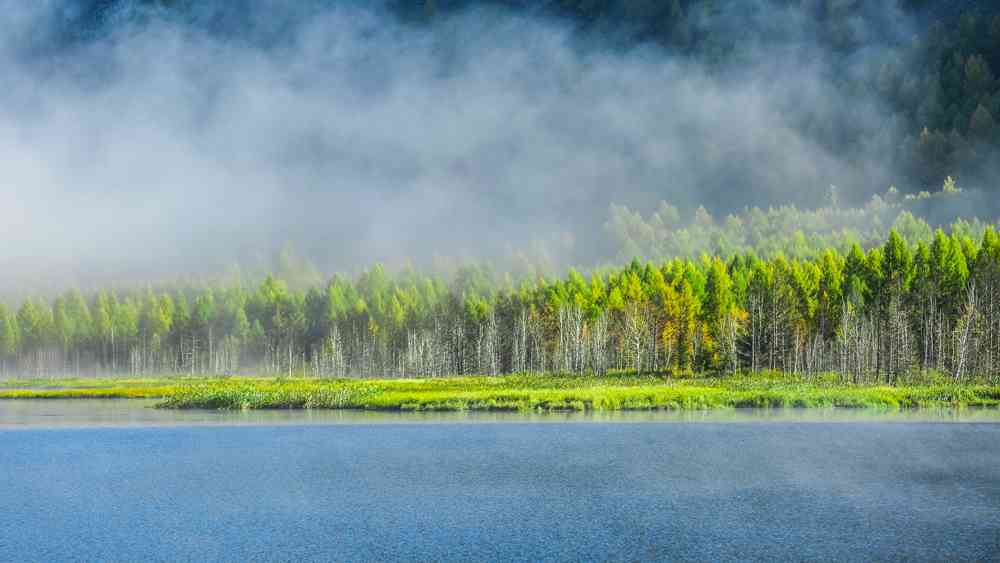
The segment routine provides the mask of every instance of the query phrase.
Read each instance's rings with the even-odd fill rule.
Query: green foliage
[[[768,259],[781,255],[791,259],[816,259],[829,249],[845,254],[856,244],[864,248],[879,246],[886,241],[886,226],[890,226],[908,245],[931,241],[934,232],[931,224],[919,217],[927,211],[961,202],[964,197],[952,178],[948,176],[941,191],[897,198],[892,187],[885,198],[876,195],[862,208],[844,208],[835,203],[814,210],[803,210],[789,205],[764,209],[754,207],[718,220],[702,208],[688,221],[681,221],[678,209],[662,201],[658,210],[648,217],[622,206],[611,204],[605,229],[619,251],[618,259],[624,261],[639,255],[650,259],[699,258],[704,255],[714,255],[728,261],[731,257],[749,254]],[[979,239],[987,225],[977,219],[967,221],[956,217],[950,231]]]
[[[0,359],[6,360],[16,354],[21,337],[20,331],[16,316],[6,308],[7,307],[0,302]]]
[[[979,241],[969,235],[978,229],[962,226],[915,243],[895,229],[867,252],[856,242],[844,252],[832,247],[806,259],[777,254],[764,260],[753,254],[672,259],[658,264],[633,258],[624,268],[582,273],[571,269],[563,279],[522,280],[518,285],[483,268],[463,267],[451,281],[407,270],[391,274],[378,265],[352,279],[336,275],[324,285],[292,290],[279,277],[269,276],[255,288],[212,287],[172,292],[100,292],[88,299],[75,290],[46,303],[29,298],[14,312],[0,307],[0,368],[28,374],[57,373],[235,373],[258,370],[266,373],[419,377],[446,375],[557,372],[598,375],[621,369],[673,375],[772,370],[814,375],[837,370],[848,381],[893,383],[913,371],[939,370],[957,379],[1000,377],[1000,239],[993,228],[983,226]]]
[[[810,381],[773,372],[754,377],[736,376],[731,378],[669,380],[621,374],[599,379],[549,376],[472,377],[425,380],[225,380],[178,387],[160,406],[166,408],[254,409],[301,408],[428,411],[591,411],[743,408],[860,407],[893,409],[921,407],[1000,406],[1000,388],[993,386],[918,382],[908,387],[842,386],[834,379]]]

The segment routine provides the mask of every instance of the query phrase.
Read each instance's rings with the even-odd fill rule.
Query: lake
[[[717,413],[639,413],[616,415],[387,415],[335,412],[218,413],[158,411],[136,401],[0,401],[0,561],[107,561],[552,560],[1000,560],[1000,423],[996,411],[940,411],[894,414],[859,411],[729,411]]]

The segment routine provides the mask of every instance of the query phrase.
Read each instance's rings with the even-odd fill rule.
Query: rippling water
[[[658,415],[608,417],[372,416],[346,413],[174,413],[136,407],[136,402],[32,402],[0,403],[0,561],[487,560],[987,560],[1000,558],[1000,426],[994,413],[883,414],[817,411],[701,413],[701,417]]]

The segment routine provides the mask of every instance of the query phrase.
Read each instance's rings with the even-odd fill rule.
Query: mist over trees
[[[77,284],[83,287],[217,275],[232,263],[249,264],[290,243],[325,272],[358,271],[374,261],[430,267],[436,259],[493,261],[501,270],[530,271],[544,263],[552,273],[630,259],[619,237],[604,230],[610,204],[650,217],[665,200],[683,217],[694,217],[699,206],[721,222],[748,209],[793,205],[802,210],[824,207],[832,184],[843,207],[860,207],[893,184],[901,196],[935,189],[950,175],[971,193],[984,194],[959,215],[990,220],[998,211],[994,194],[997,46],[993,32],[997,9],[988,2],[881,2],[798,0],[478,2],[240,1],[231,2],[60,0],[42,3],[14,3],[0,14],[0,69],[8,84],[0,93],[0,139],[7,181],[0,188],[0,292]],[[909,211],[935,226],[952,222],[928,209]],[[658,259],[669,256],[636,239],[639,254]]]
[[[901,128],[901,137],[892,154],[898,176],[892,180],[912,193],[939,183],[951,173],[975,183],[988,183],[997,169],[1000,145],[1000,83],[996,73],[1000,66],[1000,9],[993,2],[972,0],[960,1],[911,0],[868,2],[857,0],[672,0],[661,2],[626,0],[523,2],[515,0],[478,1],[462,0],[436,0],[424,3],[420,14],[426,19],[485,5],[498,5],[514,11],[525,10],[575,22],[585,40],[621,48],[639,44],[656,44],[670,53],[695,60],[719,72],[745,65],[753,69],[752,54],[768,48],[815,44],[830,63],[830,71],[841,74],[832,83],[846,95],[878,97],[885,110],[882,123]],[[823,144],[857,143],[865,129],[832,122],[822,108],[811,108],[801,125],[812,138]],[[394,4],[400,12],[421,21],[412,3]]]
[[[633,261],[625,267],[581,274],[572,269],[565,278],[512,281],[483,268],[465,267],[451,281],[407,270],[391,276],[378,264],[354,279],[336,276],[324,285],[299,292],[271,276],[255,287],[234,286],[170,291],[100,292],[88,297],[72,290],[49,302],[28,299],[15,308],[0,307],[0,368],[4,375],[123,373],[232,374],[254,372],[336,376],[430,377],[443,375],[548,372],[600,375],[612,370],[666,373],[784,371],[807,375],[834,371],[850,382],[891,382],[932,369],[958,380],[997,378],[1000,371],[1000,240],[993,226],[982,225],[978,240],[966,232],[967,224],[946,232],[925,230],[912,243],[892,229],[885,243],[865,251],[855,243],[845,254],[828,247],[807,258],[759,258],[753,254],[650,262]]]
[[[326,375],[429,375],[550,371],[599,374],[611,369],[681,372],[777,369],[806,373],[832,369],[858,380],[892,381],[914,370],[935,369],[960,379],[995,374],[995,178],[1000,169],[1000,9],[989,2],[782,0],[331,2],[55,1],[0,10],[0,70],[8,80],[0,95],[0,149],[7,181],[0,188],[0,295],[13,295],[0,317],[0,352],[4,373],[235,373],[249,370]],[[301,254],[291,268],[262,261],[288,242]],[[212,283],[170,282],[188,276]]]
[[[751,253],[763,258],[782,256],[800,259],[817,258],[830,248],[846,254],[855,243],[866,249],[883,244],[888,229],[893,228],[910,243],[929,240],[934,228],[950,226],[952,232],[979,240],[987,223],[977,216],[977,210],[990,207],[984,200],[990,196],[980,192],[965,192],[951,177],[947,177],[941,189],[935,192],[923,191],[916,194],[902,194],[893,185],[883,194],[877,194],[861,207],[846,206],[840,201],[838,188],[830,185],[826,205],[813,209],[800,209],[793,205],[747,208],[740,212],[717,218],[702,206],[692,214],[684,214],[675,206],[662,201],[654,212],[647,214],[619,205],[611,204],[605,231],[614,242],[618,261],[623,262],[636,256],[659,260],[680,257],[696,258],[704,254],[721,256],[725,259],[735,255]]]

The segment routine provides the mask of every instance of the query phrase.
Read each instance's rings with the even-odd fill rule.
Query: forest
[[[824,206],[813,209],[800,209],[793,205],[748,208],[718,219],[702,206],[691,213],[682,213],[679,208],[663,201],[655,211],[646,216],[623,205],[611,204],[604,232],[621,263],[637,256],[660,260],[676,257],[697,258],[704,254],[727,258],[740,254],[753,253],[759,257],[817,258],[830,248],[846,254],[855,243],[866,249],[883,243],[888,230],[892,228],[910,244],[931,240],[934,226],[950,225],[950,232],[977,239],[981,238],[986,225],[976,214],[989,206],[984,202],[989,196],[980,192],[968,192],[957,186],[953,178],[947,177],[940,191],[903,195],[892,185],[883,195],[876,194],[862,207],[845,206],[839,200],[837,187],[831,186]]]
[[[833,371],[854,382],[894,382],[914,372],[935,371],[959,381],[1000,375],[1000,315],[997,311],[998,242],[995,225],[981,219],[998,216],[991,183],[1000,135],[994,116],[1000,115],[1000,10],[985,1],[952,3],[911,0],[882,4],[850,0],[733,0],[486,2],[436,1],[378,4],[408,26],[442,34],[441,48],[428,48],[430,60],[443,59],[442,76],[451,76],[469,61],[447,56],[448,16],[470,9],[498,10],[565,22],[582,69],[604,60],[592,54],[631,50],[637,59],[681,61],[729,85],[742,84],[742,73],[771,70],[748,57],[782,52],[789,45],[822,59],[819,75],[838,93],[826,102],[875,98],[894,151],[884,156],[901,187],[846,186],[843,192],[825,182],[775,188],[769,200],[737,181],[746,171],[770,166],[753,151],[729,154],[709,142],[705,150],[720,153],[702,165],[712,172],[675,189],[667,185],[681,169],[650,168],[656,195],[674,193],[685,201],[611,206],[603,230],[588,217],[636,178],[614,175],[594,198],[545,174],[529,188],[560,198],[543,198],[520,210],[484,196],[468,209],[450,204],[471,185],[488,189],[493,179],[470,172],[534,134],[482,144],[485,160],[467,160],[464,148],[443,158],[448,179],[458,169],[455,191],[417,191],[402,199],[371,197],[375,207],[407,221],[406,205],[437,193],[440,214],[383,236],[365,263],[376,262],[435,226],[438,218],[460,216],[467,209],[489,210],[488,216],[511,214],[505,226],[472,241],[473,246],[522,234],[554,220],[531,214],[580,200],[588,228],[571,232],[592,252],[577,261],[578,270],[561,269],[562,261],[514,247],[515,259],[499,268],[468,262],[449,271],[380,264],[323,279],[317,267],[273,268],[273,275],[228,276],[191,283],[160,281],[146,287],[132,281],[67,291],[24,298],[23,283],[0,309],[0,371],[3,375],[196,374],[308,374],[320,376],[417,377],[467,374],[562,373],[602,375],[614,371],[679,375],[777,370],[806,375]],[[300,10],[257,12],[280,20],[247,24],[250,2],[89,1],[41,21],[47,31],[21,53],[26,61],[72,61],[107,35],[124,43],[122,21],[179,19],[222,45],[282,55],[282,35],[335,3],[317,1]],[[815,108],[779,107],[795,142],[825,149],[801,153],[855,164],[873,125],[862,119],[842,120],[821,103]],[[333,193],[331,186],[308,184],[337,176],[336,155],[306,126],[287,152],[309,157],[308,174],[283,179],[274,190]],[[180,255],[219,240],[222,256],[236,246],[264,247],[291,228],[277,221],[259,243],[236,244],[252,219],[233,219],[231,241],[160,218],[172,230],[191,234],[169,248]],[[314,248],[362,248],[356,239],[335,236],[338,219],[318,210],[315,219],[295,226]],[[254,191],[226,174],[218,182],[226,196],[208,225],[226,221],[228,204]],[[369,196],[315,201],[298,192],[289,199],[287,218]],[[150,215],[135,218],[134,232],[165,212],[140,193],[135,203]],[[418,157],[385,184],[394,188],[422,176]],[[804,210],[782,201],[807,191],[823,206]],[[173,178],[163,193],[185,186],[198,191],[204,178]],[[54,236],[36,224],[49,219],[47,207],[20,230]],[[393,168],[393,158],[358,160],[366,171]],[[607,145],[622,153],[637,152],[622,134]],[[714,217],[746,198],[762,205]],[[44,252],[11,245],[12,253],[45,260]],[[655,145],[648,159],[655,161],[678,145]],[[107,200],[133,193],[131,169],[125,184]],[[50,201],[85,202],[53,189]],[[543,161],[544,171],[580,161]],[[226,140],[248,135],[241,129],[219,133]],[[236,169],[256,160],[247,156],[231,164]],[[862,188],[868,203],[852,208]],[[16,203],[30,195],[24,188],[10,200]],[[431,176],[419,186],[448,182]],[[113,253],[117,244],[108,243],[97,252]],[[371,190],[364,174],[353,182]],[[351,268],[346,259],[332,268]]]
[[[378,263],[354,278],[335,274],[327,283],[299,289],[272,275],[252,286],[237,284],[169,289],[69,291],[50,301],[27,299],[15,306],[0,307],[0,363],[4,375],[36,376],[114,374],[305,374],[323,377],[427,377],[466,374],[555,373],[602,375],[613,371],[672,374],[739,373],[777,370],[804,375],[834,372],[852,383],[894,383],[911,374],[933,370],[959,381],[996,379],[1000,372],[1000,238],[994,225],[959,221],[946,233],[910,216],[916,227],[907,237],[892,228],[883,242],[866,248],[855,242],[844,251],[832,246],[796,257],[748,252],[653,261],[634,259],[624,267],[596,269],[584,275],[572,269],[562,278],[528,277],[516,280],[484,266],[466,265],[447,278],[406,269],[390,274]]]

